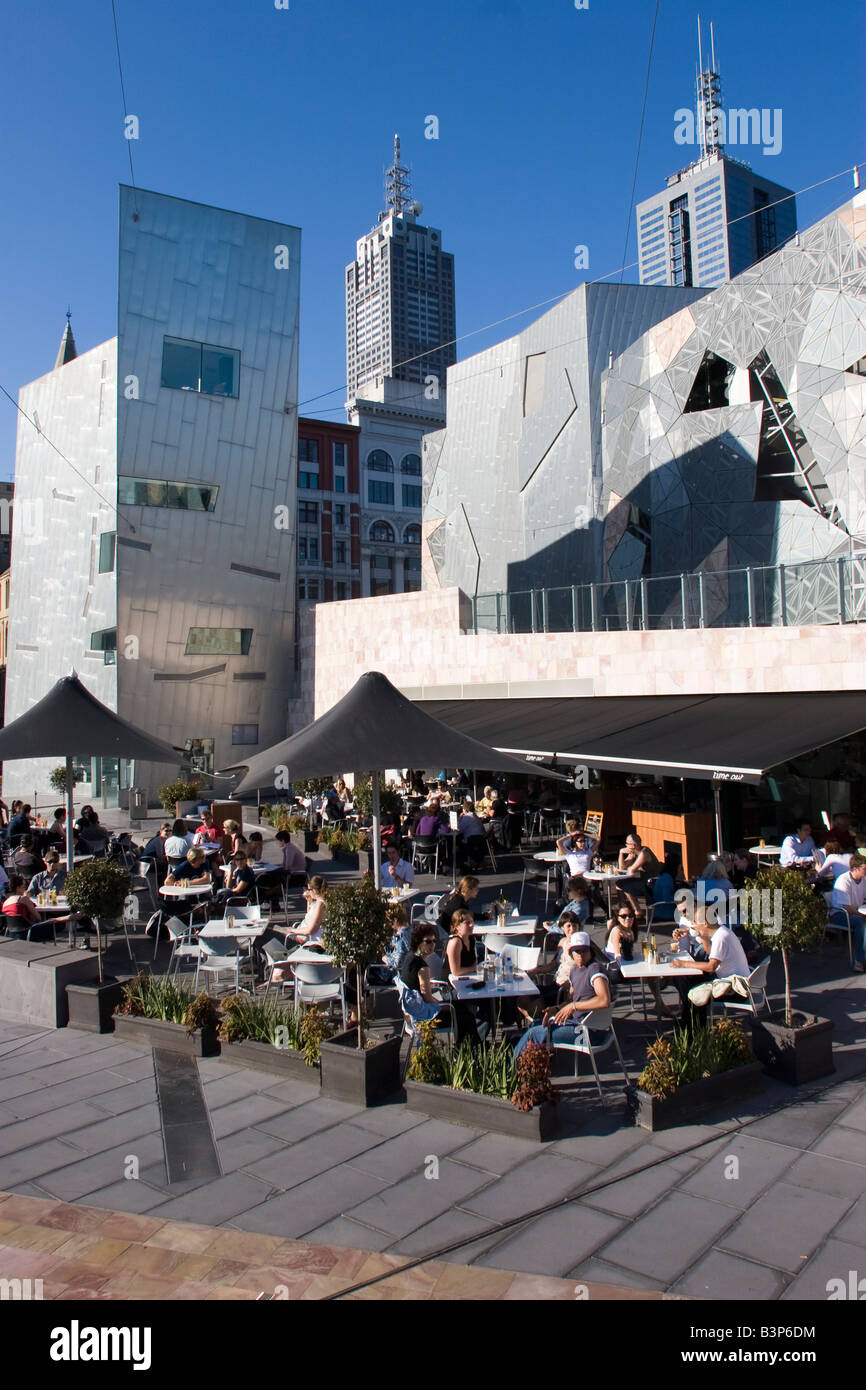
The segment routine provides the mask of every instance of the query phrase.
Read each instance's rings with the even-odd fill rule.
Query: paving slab
[[[387,1248],[393,1253],[412,1257],[435,1254],[437,1259],[471,1265],[480,1256],[495,1248],[505,1238],[502,1232],[482,1235],[490,1230],[490,1222],[463,1210],[454,1209],[445,1212],[423,1226],[396,1241]],[[465,1242],[449,1254],[438,1254],[443,1249],[456,1241]]]
[[[285,1148],[284,1142],[278,1138],[253,1128],[243,1130],[225,1137],[217,1141],[217,1146],[221,1169],[225,1173],[246,1169],[250,1164]]]
[[[344,1246],[377,1252],[385,1250],[391,1245],[392,1239],[390,1235],[374,1230],[348,1218],[340,1216],[307,1233],[306,1238],[312,1244]]]
[[[395,1182],[424,1170],[430,1159],[440,1160],[446,1155],[454,1156],[455,1149],[461,1151],[467,1137],[475,1139],[478,1132],[430,1118],[421,1125],[385,1141],[381,1136],[370,1134],[368,1150],[350,1158],[353,1166]],[[340,1130],[332,1130],[327,1137],[338,1134]]]
[[[254,1093],[243,1098],[234,1100],[209,1113],[214,1136],[218,1139],[248,1128],[259,1126],[265,1121],[272,1120],[286,1112],[286,1106],[284,1102],[274,1098]]]
[[[352,1123],[368,1130],[384,1139],[402,1134],[427,1122],[427,1117],[422,1114],[411,1111],[404,1105],[388,1104],[364,1110],[358,1110],[353,1118]]]
[[[466,1209],[496,1222],[541,1207],[578,1190],[594,1176],[595,1170],[591,1165],[557,1155],[543,1153],[514,1168],[504,1176],[489,1184],[475,1196],[463,1203]]]
[[[622,1221],[615,1216],[592,1210],[580,1202],[558,1210],[535,1220],[500,1243],[489,1253],[480,1257],[475,1263],[485,1266],[563,1277],[575,1266],[613,1238],[622,1228]]]
[[[808,1152],[798,1157],[784,1177],[786,1181],[808,1189],[814,1189],[855,1200],[866,1191],[866,1174],[862,1165],[841,1159],[835,1159],[823,1154]]]
[[[847,1109],[841,1114],[839,1122],[842,1126],[866,1133],[866,1096],[861,1096]]]
[[[156,1103],[149,1103],[136,1109],[99,1119],[91,1125],[80,1127],[68,1135],[69,1141],[86,1153],[97,1154],[108,1148],[112,1148],[120,1144],[135,1144],[142,1136],[161,1133],[159,1109]]]
[[[718,1239],[719,1247],[732,1254],[740,1254],[795,1275],[818,1246],[825,1240],[852,1205],[848,1199],[814,1190],[810,1190],[784,1182],[778,1182],[754,1204],[746,1214]]]
[[[637,1173],[614,1184],[589,1193],[581,1199],[581,1204],[598,1211],[606,1212],[625,1217],[634,1217],[650,1209],[667,1194],[678,1189],[684,1177],[675,1170],[669,1161]],[[605,1179],[610,1175],[605,1173]]]
[[[644,1292],[661,1292],[665,1285],[657,1279],[608,1262],[596,1255],[582,1262],[568,1273],[568,1278],[579,1284],[587,1286],[590,1300],[592,1296],[592,1285],[599,1285]]]
[[[670,1285],[713,1244],[718,1236],[729,1227],[734,1214],[731,1208],[718,1203],[675,1192],[658,1203],[648,1214],[641,1216],[598,1253],[602,1258],[657,1280],[662,1287]]]
[[[734,1136],[715,1154],[694,1173],[683,1181],[680,1190],[696,1196],[704,1196],[741,1210],[748,1209],[762,1192],[786,1173],[796,1156],[791,1148],[754,1137],[749,1132]]]
[[[840,1122],[809,1147],[811,1152],[839,1159],[866,1167],[866,1139],[861,1131],[843,1126]]]
[[[538,1155],[539,1147],[537,1143],[503,1135],[493,1134],[483,1134],[478,1138],[451,1153],[451,1157],[455,1160],[494,1175],[502,1176],[520,1164]]]
[[[87,1205],[117,1211],[132,1213],[147,1213],[157,1208],[168,1199],[166,1192],[141,1180],[135,1181],[121,1181],[87,1194]]]
[[[55,1138],[17,1151],[0,1158],[0,1187],[6,1190],[13,1189],[20,1183],[39,1178],[83,1157],[82,1150]]]
[[[293,1080],[275,1082],[273,1077],[267,1078],[267,1084],[260,1087],[261,1093],[275,1099],[282,1100],[287,1107],[300,1106],[312,1100],[318,1100],[320,1095],[318,1079],[318,1073],[311,1069],[310,1074],[311,1079],[309,1083]]]
[[[23,1120],[6,1122],[5,1126],[0,1119],[0,1157],[50,1138],[64,1138],[71,1135],[73,1131],[95,1124],[105,1116],[93,1106],[85,1102],[77,1102],[56,1109],[45,1111],[36,1116]]]
[[[267,1078],[263,1073],[250,1069],[233,1071],[231,1075],[211,1080],[202,1080],[202,1088],[208,1107],[212,1112],[233,1102],[257,1094],[265,1088]],[[278,1099],[271,1094],[270,1100]],[[283,1101],[281,1108],[287,1108]]]
[[[307,1237],[309,1233],[364,1202],[374,1194],[383,1191],[387,1185],[371,1174],[340,1165],[286,1192],[274,1196],[268,1201],[237,1216],[233,1224],[246,1231],[261,1232],[294,1238],[302,1236]]]
[[[781,1296],[782,1301],[828,1301],[831,1292],[840,1293],[838,1286],[828,1288],[830,1281],[842,1279],[845,1286],[846,1301],[850,1301],[850,1288],[852,1281],[856,1287],[861,1279],[866,1278],[862,1245],[853,1245],[843,1240],[831,1239],[821,1248],[792,1281]],[[866,1293],[866,1284],[858,1292],[858,1302]],[[852,1270],[856,1278],[851,1280]]]
[[[270,1156],[251,1162],[247,1171],[281,1190],[291,1189],[337,1165],[361,1156],[371,1149],[377,1149],[382,1142],[379,1137],[350,1123],[344,1123],[290,1145],[282,1144],[281,1148]],[[389,1181],[389,1174],[378,1172],[376,1166],[364,1165],[364,1170],[373,1173],[383,1181]]]
[[[89,1104],[104,1113],[117,1115],[150,1103],[155,1103],[157,1098],[155,1074],[146,1079],[138,1081],[129,1081],[118,1087],[101,1092],[97,1092],[88,1098]]]
[[[344,1102],[327,1099],[318,1099],[286,1111],[282,1114],[257,1122],[256,1126],[291,1143],[297,1142],[312,1135],[326,1130],[345,1120],[354,1120],[359,1112],[359,1108]]]
[[[849,1210],[832,1232],[832,1239],[840,1240],[866,1248],[866,1193],[859,1199]],[[866,1258],[863,1262],[863,1274],[866,1278]]]
[[[790,1145],[800,1150],[805,1149],[820,1138],[830,1125],[837,1121],[847,1107],[844,1101],[819,1096],[813,1100],[793,1105],[762,1118],[749,1127],[750,1135]]]
[[[753,1303],[779,1299],[788,1283],[786,1276],[774,1269],[713,1249],[695,1265],[673,1286],[672,1292],[686,1296],[702,1299]]]
[[[389,1233],[396,1239],[407,1235],[453,1207],[465,1204],[465,1200],[489,1182],[489,1177],[446,1158],[439,1163],[439,1178],[429,1179],[420,1174],[409,1177],[359,1205],[347,1207],[345,1213],[378,1230]]]
[[[168,1201],[160,1207],[160,1216],[170,1219],[219,1224],[228,1221],[265,1201],[272,1189],[268,1185],[244,1173],[232,1173],[216,1179],[182,1196]]]
[[[124,1179],[130,1155],[130,1145],[125,1143],[101,1152],[85,1155],[79,1150],[73,1150],[68,1146],[57,1146],[60,1150],[51,1169],[40,1174],[40,1186],[44,1187],[56,1197],[65,1201],[76,1201],[93,1192]],[[148,1163],[163,1163],[163,1147],[161,1133],[146,1135],[136,1140],[132,1152],[139,1162],[139,1172],[143,1173]],[[4,1161],[0,1159],[0,1172]]]

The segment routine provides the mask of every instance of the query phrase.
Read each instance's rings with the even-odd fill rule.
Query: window
[[[394,484],[390,483],[368,480],[368,502],[372,504],[381,504],[394,505]]]
[[[347,445],[343,443],[333,443],[333,463],[335,468],[341,468],[346,466],[347,458]]]
[[[116,532],[100,533],[99,542],[99,550],[98,573],[111,573],[115,567]]]
[[[334,549],[334,563],[340,565],[346,565],[346,541],[336,541]]]
[[[117,632],[115,628],[91,632],[90,651],[102,651],[105,665],[116,664]]]
[[[405,543],[415,545],[420,545],[421,541],[421,527],[415,523],[405,527],[404,538]]]
[[[345,581],[336,581],[334,588],[335,600],[345,600],[347,597],[347,585]]]
[[[318,523],[318,503],[302,501],[298,505],[298,519],[300,524],[310,524],[314,525]]]
[[[316,579],[304,579],[302,578],[298,580],[298,596],[299,600],[318,601],[319,597],[319,581]]]
[[[411,453],[405,455],[401,461],[400,469],[401,473],[421,477],[421,459],[419,455]]]
[[[319,477],[318,473],[303,471],[299,473],[299,487],[306,489],[318,489],[319,483]]]
[[[298,456],[299,462],[314,463],[318,464],[319,460],[318,445],[318,440],[299,437],[298,444]]]
[[[334,474],[334,491],[337,493],[345,493],[345,484],[346,480],[344,475],[340,474]]]
[[[371,569],[375,571],[390,574],[392,567],[392,557],[388,555],[378,554],[372,554],[370,558]]]
[[[370,529],[369,535],[370,541],[393,543],[395,538],[394,532],[392,527],[387,521],[375,521]]]
[[[215,655],[245,655],[249,653],[253,629],[190,627],[185,650],[186,655],[206,656]]]
[[[402,484],[402,504],[404,508],[422,506],[422,486]]]
[[[238,389],[240,353],[232,349],[168,337],[164,337],[161,385],[169,388],[194,391],[213,396],[237,397]]]
[[[259,728],[258,724],[236,724],[232,726],[232,745],[257,745],[259,741]]]
[[[299,536],[298,541],[298,560],[301,562],[318,562],[319,558],[319,543],[317,537]]]
[[[137,505],[198,511],[214,511],[219,490],[218,486],[209,484],[193,484],[120,476],[118,480],[118,504]]]
[[[367,465],[369,469],[376,471],[390,473],[394,473],[394,465],[392,457],[385,451],[380,449],[375,449],[370,452],[367,459]]]
[[[345,504],[336,504],[334,507],[334,519],[335,525],[342,527],[346,525],[346,509]]]

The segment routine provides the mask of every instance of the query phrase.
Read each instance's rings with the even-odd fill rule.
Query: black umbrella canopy
[[[170,745],[140,732],[105,706],[90,693],[74,671],[68,676],[61,678],[39,702],[0,731],[0,761],[56,756],[120,757],[158,762],[178,762],[178,754]]]
[[[306,728],[246,762],[247,773],[235,790],[235,796],[274,785],[279,769],[287,769],[289,781],[350,771],[361,773],[393,767],[426,767],[432,765],[489,769],[523,775],[540,773],[538,765],[500,752],[475,739],[455,731],[421,710],[400,692],[381,672],[370,672],[361,676],[351,690],[337,704]],[[559,776],[544,769],[545,776]]]

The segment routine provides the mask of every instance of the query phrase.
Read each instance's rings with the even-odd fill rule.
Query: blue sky
[[[382,179],[397,130],[425,213],[456,258],[458,334],[465,334],[614,270],[635,256],[634,218],[628,216],[654,0],[591,0],[583,11],[570,0],[293,0],[281,11],[270,0],[116,0],[128,109],[140,118],[140,139],[132,144],[136,183],[146,188],[297,225],[302,228],[301,409],[343,419],[345,367],[343,269],[383,204]],[[80,351],[116,333],[117,184],[130,178],[109,0],[76,0],[75,5],[19,5],[2,19],[4,212],[0,234],[3,275],[0,381],[11,393],[52,367],[69,302]],[[863,27],[850,0],[828,0],[822,5],[728,0],[715,17],[724,106],[782,108],[784,137],[779,155],[731,149],[768,177],[797,190],[866,159],[862,105]],[[697,7],[682,0],[661,0],[635,198],[647,197],[692,156],[673,140],[675,109],[694,103]],[[852,194],[851,174],[798,199],[799,224],[805,227]],[[0,396],[0,477],[12,476],[17,412]],[[525,326],[532,314],[461,341],[458,356],[466,356]],[[575,245],[589,246],[589,271],[574,270]],[[425,116],[439,117],[439,140],[424,139]]]

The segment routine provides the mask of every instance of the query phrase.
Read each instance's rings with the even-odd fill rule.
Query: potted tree
[[[818,945],[823,935],[826,908],[823,902],[815,896],[805,878],[795,870],[774,865],[760,870],[753,880],[747,881],[747,888],[765,893],[780,893],[781,912],[773,913],[774,922],[765,921],[763,912],[759,921],[750,924],[750,929],[764,948],[781,952],[785,988],[784,1009],[771,1015],[767,1020],[754,1019],[752,1023],[753,1049],[769,1074],[793,1084],[802,1084],[833,1072],[832,1047],[833,1021],[792,1009],[789,958],[791,952],[807,950]]]
[[[95,922],[97,949],[97,981],[67,986],[70,1022],[74,1026],[97,1032],[113,1031],[113,1013],[122,996],[123,984],[113,977],[104,977],[102,958],[102,932],[123,913],[125,901],[132,888],[131,876],[124,868],[111,861],[91,859],[72,871],[66,881],[66,895],[71,909]]]
[[[323,1094],[362,1106],[370,1105],[400,1089],[401,1083],[399,1061],[400,1035],[384,1038],[378,1036],[365,1038],[363,1019],[363,976],[367,966],[380,960],[391,940],[392,929],[385,900],[368,879],[335,886],[328,894],[326,920],[322,937],[325,950],[332,955],[337,964],[355,973],[358,1025],[321,1044],[321,1073]]]
[[[178,817],[184,817],[195,813],[200,794],[200,784],[196,781],[178,779],[173,782],[163,785],[159,790],[160,803],[165,811]]]
[[[303,818],[302,825],[298,830],[290,826],[293,842],[306,856],[315,853],[318,841],[318,832],[311,804]],[[294,795],[309,798],[322,795],[332,783],[332,777],[313,777],[293,782]]]

